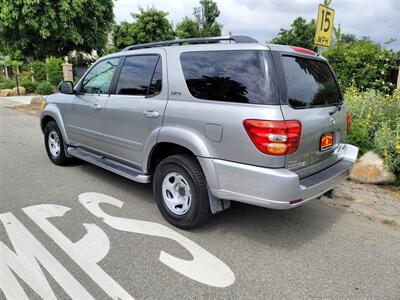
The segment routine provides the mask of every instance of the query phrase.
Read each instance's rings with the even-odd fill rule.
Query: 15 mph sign
[[[331,45],[331,39],[332,31],[334,23],[334,13],[335,13],[334,9],[332,9],[328,7],[323,5],[319,5],[318,12],[317,24],[315,38],[315,44],[319,46],[328,47]]]

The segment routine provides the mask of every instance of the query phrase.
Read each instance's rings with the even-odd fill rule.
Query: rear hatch
[[[279,58],[280,69],[283,74],[281,87],[282,95],[282,104],[281,109],[285,120],[300,120],[302,127],[302,134],[299,148],[295,153],[287,155],[285,159],[285,167],[294,171],[302,178],[313,174],[338,162],[339,144],[345,142],[347,135],[346,114],[343,104],[343,98],[337,81],[331,68],[322,58],[281,54]]]

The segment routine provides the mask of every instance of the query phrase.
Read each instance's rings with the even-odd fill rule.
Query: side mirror
[[[59,91],[64,94],[73,94],[75,93],[73,85],[74,84],[70,81],[61,81],[58,87]]]

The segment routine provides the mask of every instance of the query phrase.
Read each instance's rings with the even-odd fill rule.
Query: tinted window
[[[326,63],[319,61],[296,57],[283,56],[282,60],[286,81],[289,103],[293,107],[303,108],[317,106],[325,106],[339,103],[341,100],[341,96],[336,82],[331,71]]]
[[[161,60],[160,57],[158,61],[153,75],[149,89],[148,95],[153,95],[157,94],[161,92],[162,84],[162,69]]]
[[[159,55],[144,55],[142,56],[134,56],[126,57],[124,64],[121,71],[116,90],[116,94],[133,95],[140,95],[144,96],[148,95],[149,88],[152,83],[152,94],[156,88],[153,83],[152,77],[155,72],[156,66],[159,59]],[[161,88],[161,62],[158,76],[159,84],[159,88]]]
[[[93,67],[85,77],[83,81],[82,87],[82,91],[85,93],[108,94],[112,79],[117,65],[120,58],[115,58],[113,59],[105,60],[100,62]]]
[[[181,54],[181,63],[187,86],[191,94],[197,98],[209,100],[259,104],[272,103],[272,83],[270,74],[271,70],[270,58],[266,51],[246,50],[238,51],[216,51],[188,52]]]

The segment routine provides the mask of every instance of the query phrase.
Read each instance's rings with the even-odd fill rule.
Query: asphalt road
[[[0,298],[4,298],[11,285],[15,286],[14,292],[26,293],[30,299],[39,299],[40,292],[50,297],[53,292],[60,299],[68,298],[77,288],[72,288],[72,281],[80,286],[82,296],[84,291],[97,299],[110,299],[110,290],[122,290],[136,299],[238,298],[242,299],[269,298],[362,298],[400,299],[400,231],[325,205],[317,200],[302,207],[288,211],[275,211],[242,204],[233,204],[230,209],[216,216],[203,228],[190,231],[182,231],[171,226],[162,218],[152,197],[151,186],[135,183],[85,162],[67,167],[54,166],[47,158],[37,118],[10,109],[0,108],[0,240],[0,273]],[[149,226],[157,229],[153,235],[114,228],[105,223],[106,219],[98,218],[78,201],[78,195],[87,192],[94,192],[110,196],[123,202],[122,208],[107,204],[100,204],[101,209],[109,215],[122,218],[150,221]],[[166,252],[180,261],[198,259],[201,263],[179,271],[178,264],[162,262],[160,254]],[[62,217],[53,215],[46,226],[39,218],[58,205],[70,208]],[[171,232],[195,242],[187,246],[165,236],[161,232]],[[41,269],[37,269],[29,256],[40,256],[45,252],[41,262]],[[82,240],[89,227],[100,229],[86,241]],[[208,254],[192,255],[194,244]],[[132,222],[133,231],[144,229],[143,223]],[[54,278],[52,268],[61,269],[64,275]],[[71,245],[81,240],[79,251],[71,251]],[[40,207],[37,211],[21,210],[32,206]],[[216,270],[217,264],[225,266],[224,270]],[[226,287],[218,287],[224,279]],[[94,194],[92,200],[103,196]],[[96,271],[89,264],[97,264]],[[72,277],[67,283],[66,274]],[[61,232],[61,237],[53,235]]]

